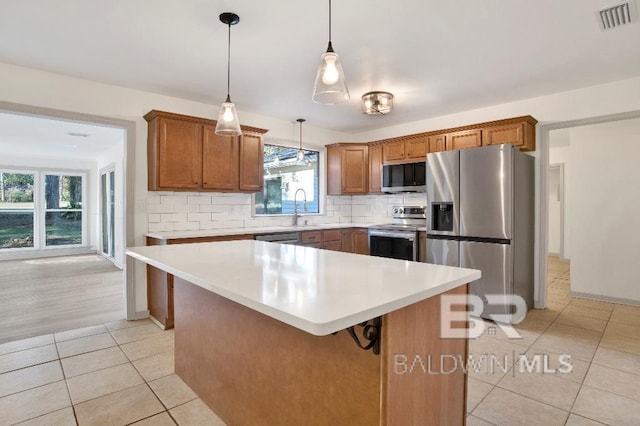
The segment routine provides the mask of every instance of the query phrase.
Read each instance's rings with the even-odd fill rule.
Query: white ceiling
[[[88,159],[95,160],[100,153],[110,149],[124,149],[124,130],[120,128],[108,127],[75,122],[16,114],[0,113],[0,163],[3,163],[3,156],[72,159]]]
[[[100,2],[81,0],[23,0],[2,2],[0,17],[0,61],[218,105],[226,96],[226,57],[227,27],[218,21],[220,12],[231,11],[240,14],[241,22],[231,30],[231,95],[238,109],[294,121],[298,117],[307,118],[308,124],[350,133],[355,133],[470,109],[638,76],[640,72],[640,23],[604,32],[599,29],[595,10],[620,0],[333,0],[333,46],[341,57],[352,99],[347,103],[335,106],[316,105],[310,100],[315,71],[328,40],[328,0],[287,0],[267,1],[245,0],[126,0]],[[360,95],[371,90],[390,91],[396,95],[394,111],[386,117],[362,115],[359,104]],[[217,105],[211,114],[217,117]]]

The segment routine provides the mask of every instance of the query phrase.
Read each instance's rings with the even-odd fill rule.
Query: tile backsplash
[[[154,192],[147,197],[148,227],[149,232],[189,231],[236,228],[249,228],[292,225],[292,215],[278,216],[252,216],[251,194],[225,193],[214,193]],[[426,201],[426,194],[401,194],[395,195],[345,196],[327,196],[325,214],[304,216],[308,224],[343,223],[384,223],[390,221],[391,209],[393,205],[424,205]]]

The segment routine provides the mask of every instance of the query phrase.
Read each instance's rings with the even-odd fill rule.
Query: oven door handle
[[[416,233],[401,232],[397,232],[385,230],[373,230],[369,229],[369,236],[396,238],[406,239],[411,241],[415,241],[416,237]]]

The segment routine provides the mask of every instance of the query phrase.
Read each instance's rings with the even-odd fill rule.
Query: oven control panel
[[[392,217],[395,219],[405,219],[409,218],[414,219],[426,219],[426,206],[392,206]]]

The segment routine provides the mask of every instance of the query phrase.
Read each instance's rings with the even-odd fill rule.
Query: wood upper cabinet
[[[220,136],[215,134],[213,126],[204,126],[202,165],[203,175],[203,183],[202,187],[206,189],[227,190],[231,191],[239,189],[238,183],[239,177],[236,167],[239,160],[239,149],[238,138],[227,136]]]
[[[446,145],[446,150],[455,150],[478,147],[482,146],[482,131],[479,129],[469,129],[471,130],[466,130],[450,133],[446,135],[447,140]]]
[[[268,130],[242,126],[243,135],[239,137],[223,137],[215,134],[216,121],[154,110],[144,116],[148,123],[148,189],[152,191],[168,190],[175,191],[216,191],[239,192],[262,192],[263,182],[263,135]]]
[[[264,144],[262,135],[248,132],[244,132],[240,139],[239,189],[242,191],[255,192],[261,192],[263,188],[264,171],[263,166],[263,152]]]
[[[152,186],[158,190],[197,189],[201,186],[202,172],[201,160],[202,156],[202,128],[200,124],[165,118],[159,118],[150,124],[148,149],[149,159],[149,190]]]
[[[336,144],[327,146],[327,194],[332,195],[367,194],[369,187],[368,182],[369,171],[368,148],[366,144]]]
[[[446,147],[447,135],[445,134],[439,134],[437,135],[431,135],[427,137],[427,152],[430,153],[445,151]]]
[[[421,135],[420,135],[389,141],[382,143],[383,149],[383,163],[396,163],[425,160],[427,151],[427,138]]]
[[[405,159],[405,145],[404,140],[396,140],[398,141],[387,142],[383,143],[383,162],[385,163],[389,162],[402,161]]]
[[[410,160],[422,161],[426,159],[427,149],[427,141],[426,137],[422,136],[414,137],[405,140],[405,159]]]
[[[381,182],[382,151],[383,145],[381,144],[370,144],[368,152],[369,162],[369,193],[381,193]]]
[[[525,118],[523,121],[519,121],[491,126],[486,127],[482,129],[482,142],[483,146],[510,143],[518,147],[524,151],[530,151],[535,150],[535,120],[529,120]]]

